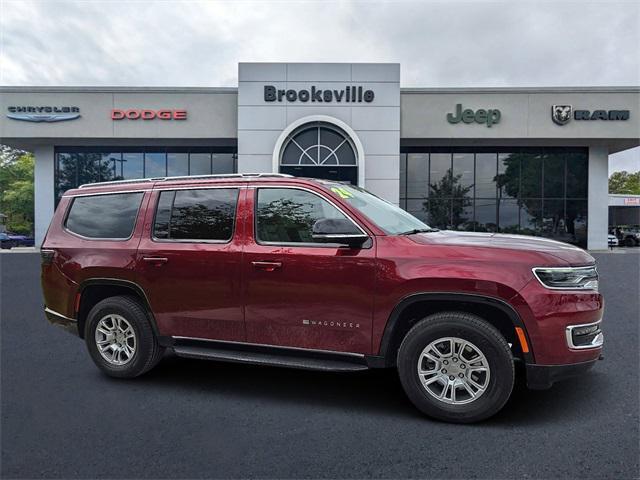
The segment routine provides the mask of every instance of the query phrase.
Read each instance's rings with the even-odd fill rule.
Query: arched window
[[[303,125],[291,133],[285,141],[280,158],[280,165],[285,166],[342,166],[355,167],[357,163],[355,149],[349,136],[336,126],[322,122]]]

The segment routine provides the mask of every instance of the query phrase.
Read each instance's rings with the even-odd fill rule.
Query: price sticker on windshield
[[[345,188],[339,187],[332,187],[331,190],[333,192],[340,196],[340,197],[344,199],[348,199],[353,198],[354,194]]]

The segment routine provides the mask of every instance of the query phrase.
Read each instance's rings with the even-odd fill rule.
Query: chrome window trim
[[[305,187],[294,185],[251,185],[246,188],[256,189],[256,194],[253,207],[254,216],[253,229],[255,242],[260,245],[275,246],[282,246],[293,247],[297,246],[302,247],[327,248],[340,248],[330,244],[302,242],[276,242],[260,241],[257,234],[257,223],[258,219],[257,212],[259,190],[268,188],[273,189],[292,189],[304,191],[315,195],[321,199],[326,201],[335,208],[354,224],[361,233],[369,239],[364,242],[371,240],[371,235],[364,230],[354,219],[337,204],[332,200],[313,190]],[[370,246],[362,248],[372,248]]]
[[[149,182],[161,182],[178,180],[201,179],[209,179],[230,178],[234,179],[243,178],[277,177],[282,178],[293,178],[291,175],[279,173],[230,173],[228,174],[216,174],[176,176],[152,177],[148,178],[132,179],[119,180],[82,184],[77,188],[87,188],[92,186],[115,185]]]
[[[566,340],[570,350],[581,350],[598,348],[602,347],[604,340],[603,332],[601,330],[594,338],[591,343],[587,345],[577,346],[573,343],[573,339],[572,334],[573,330],[577,328],[586,327],[595,325],[599,325],[602,321],[602,319],[598,320],[599,321],[583,324],[570,325],[566,327],[565,332]]]
[[[96,194],[78,195],[78,197],[85,197],[110,194],[111,195],[125,194],[138,193],[142,193],[142,196],[140,200],[130,235],[127,237],[118,238],[102,237],[87,237],[78,233],[74,232],[68,228],[66,224],[74,202],[72,201],[67,208],[62,225],[62,229],[67,233],[78,238],[89,241],[102,241],[125,242],[131,240],[134,235],[136,227],[140,217],[141,207],[145,197],[145,193],[151,190],[143,190],[137,191],[112,192]],[[75,199],[75,196],[70,197]]]
[[[240,196],[241,190],[245,188],[244,185],[215,185],[213,186],[196,186],[180,188],[172,188],[165,186],[167,188],[154,188],[153,191],[159,192],[154,208],[153,220],[150,237],[152,242],[157,243],[163,243],[172,244],[176,243],[193,244],[212,244],[223,245],[232,243],[236,233],[238,213],[238,208],[240,201]],[[231,234],[230,238],[225,240],[203,239],[160,239],[155,236],[155,227],[159,201],[162,192],[168,192],[180,190],[212,190],[219,189],[236,190],[237,192],[235,209]]]
[[[261,347],[274,348],[307,352],[315,352],[320,353],[335,354],[360,358],[364,358],[365,354],[329,350],[295,347],[280,345],[266,344],[236,341],[211,339],[194,337],[177,336],[170,337],[176,340],[199,341],[237,345]]]
[[[567,271],[572,271],[588,269],[594,269],[599,278],[596,264],[591,266],[573,267],[534,267],[531,269],[534,276],[543,287],[550,290],[566,290],[574,292],[598,292],[592,288],[578,287],[552,287],[547,285],[538,277],[537,270],[544,270]]]
[[[76,194],[63,194],[62,198],[70,198],[83,197],[105,195],[123,194],[132,193],[141,193],[153,191],[153,189],[136,189],[134,190],[110,191],[104,192],[100,192]]]

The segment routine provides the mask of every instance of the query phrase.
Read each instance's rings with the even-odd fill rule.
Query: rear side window
[[[186,241],[195,240],[228,241],[232,239],[238,195],[238,189],[205,189],[166,191],[162,191],[159,198],[154,227],[154,238],[164,240],[177,240]]]
[[[66,220],[65,226],[69,231],[85,237],[99,239],[128,239],[132,234],[143,195],[140,191],[139,193],[128,193],[88,196],[74,198]]]

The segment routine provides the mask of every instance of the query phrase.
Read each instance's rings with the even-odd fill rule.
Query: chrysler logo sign
[[[81,117],[79,107],[71,106],[9,106],[6,116],[11,119],[16,120],[32,122],[48,122],[46,123],[73,120]]]
[[[553,122],[559,125],[566,125],[572,118],[578,121],[585,120],[625,121],[629,119],[630,115],[630,110],[607,110],[599,109],[591,111],[589,110],[573,110],[571,105],[552,105],[551,114]]]

